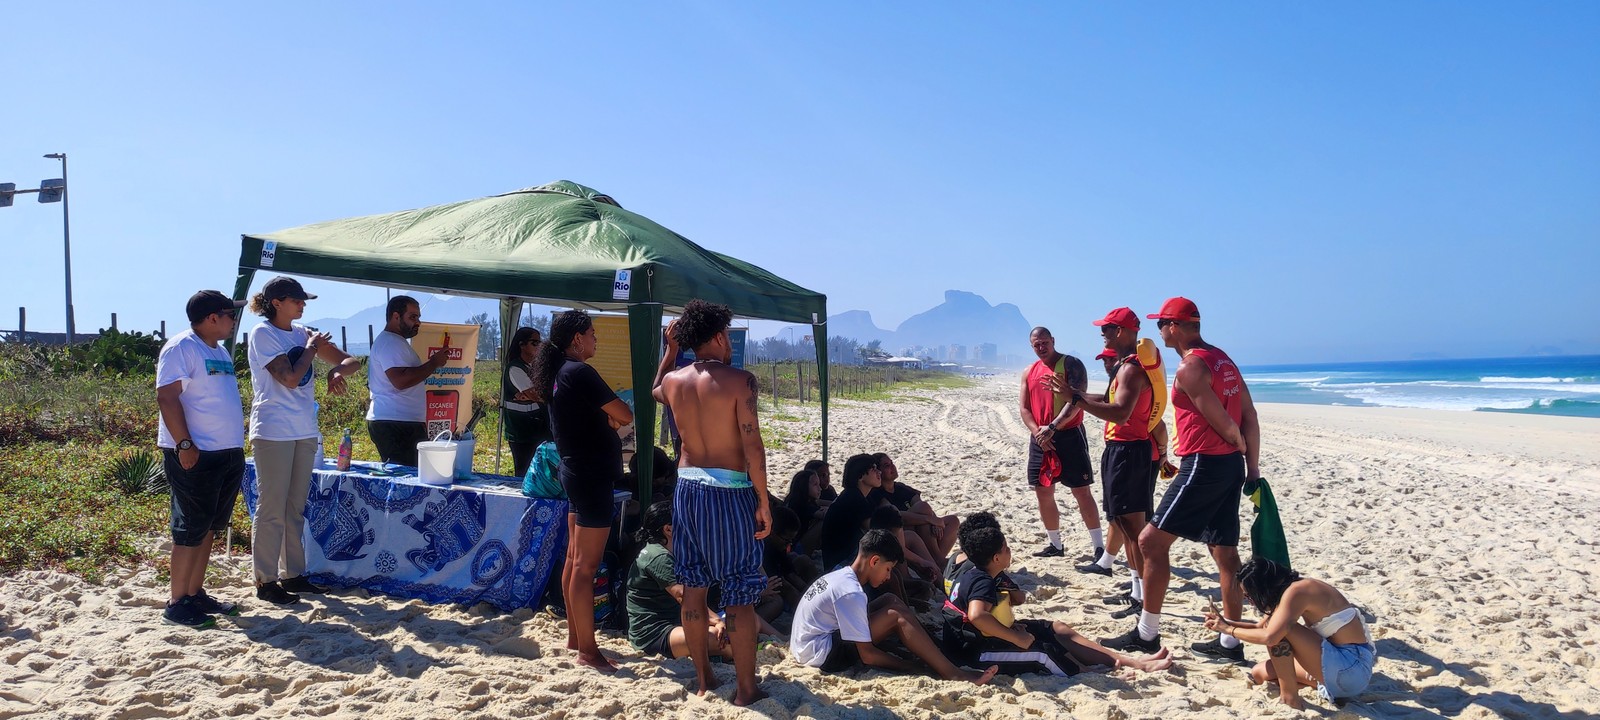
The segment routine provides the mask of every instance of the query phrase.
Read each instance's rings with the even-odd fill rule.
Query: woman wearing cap
[[[250,310],[266,319],[251,330],[247,341],[254,395],[249,419],[256,468],[259,499],[251,539],[257,598],[283,606],[299,601],[298,592],[322,592],[305,578],[305,556],[302,541],[306,506],[319,434],[312,368],[317,356],[332,365],[327,377],[328,392],[342,395],[346,377],[360,369],[360,362],[333,345],[329,334],[315,332],[294,322],[303,316],[306,301],[317,297],[306,293],[296,279],[276,277],[251,299]]]
[[[502,403],[504,410],[505,437],[513,458],[515,477],[524,476],[539,445],[551,439],[547,409],[543,406],[543,397],[534,386],[532,367],[543,341],[539,331],[530,327],[519,327],[513,336],[504,365],[502,388]]]

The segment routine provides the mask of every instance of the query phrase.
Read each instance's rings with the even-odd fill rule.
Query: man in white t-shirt
[[[157,359],[157,400],[161,422],[157,433],[171,498],[173,548],[171,564],[171,595],[162,616],[166,623],[198,628],[215,626],[214,614],[238,615],[237,604],[212,598],[202,587],[214,538],[227,528],[244,475],[244,416],[231,354],[221,343],[233,335],[237,312],[244,304],[211,289],[193,294],[185,308],[192,327],[166,341]]]
[[[808,588],[795,611],[791,634],[790,651],[797,662],[831,672],[848,669],[860,662],[873,667],[904,672],[918,672],[921,667],[877,648],[874,644],[896,634],[907,649],[928,664],[939,677],[948,680],[964,680],[981,685],[990,681],[999,669],[993,665],[981,674],[962,670],[945,657],[909,608],[896,596],[888,593],[869,603],[862,585],[878,586],[887,581],[895,565],[904,561],[904,552],[899,540],[884,530],[870,530],[863,536],[854,562],[819,578]]]
[[[413,297],[400,295],[392,298],[386,308],[386,326],[374,340],[368,362],[368,382],[371,399],[367,416],[369,435],[384,462],[415,467],[417,463],[417,443],[426,440],[426,378],[447,362],[447,350],[441,349],[423,362],[408,342],[417,335],[421,321],[420,306]]]

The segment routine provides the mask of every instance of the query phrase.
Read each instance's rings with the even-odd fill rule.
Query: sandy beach
[[[200,633],[158,622],[166,590],[151,567],[120,573],[98,586],[58,573],[31,572],[0,578],[0,718],[302,717],[781,718],[932,717],[993,718],[1046,717],[1141,718],[1297,716],[1265,689],[1249,687],[1242,668],[1194,658],[1187,645],[1208,635],[1198,621],[1207,596],[1216,595],[1215,571],[1202,547],[1179,541],[1163,636],[1178,662],[1171,672],[1138,676],[1002,677],[986,687],[871,671],[830,676],[792,662],[780,645],[759,653],[769,699],[747,710],[730,705],[732,667],[718,666],[725,683],[715,698],[688,695],[689,661],[644,660],[619,636],[602,637],[602,647],[620,660],[621,672],[608,677],[574,665],[561,623],[542,613],[430,605],[349,591],[331,593],[287,610],[257,602],[249,591],[249,558],[218,559],[213,565],[212,594],[242,601],[246,613]],[[1263,405],[1263,469],[1277,494],[1297,570],[1335,584],[1368,612],[1380,655],[1374,682],[1357,701],[1338,711],[1305,693],[1309,715],[1347,717],[1580,718],[1600,713],[1600,419],[1297,405]],[[1089,544],[1070,506],[1062,513],[1069,557],[1040,560],[1026,556],[1045,538],[1022,476],[1025,433],[1016,412],[1016,378],[1000,377],[960,390],[905,392],[885,402],[834,404],[831,431],[834,466],[854,452],[889,451],[908,481],[944,512],[995,511],[1019,553],[1013,573],[1031,596],[1017,615],[1065,620],[1094,638],[1121,633],[1129,623],[1110,619],[1097,599],[1127,582],[1073,572]],[[769,455],[775,486],[815,454],[815,407],[783,406],[797,421],[769,421],[788,441]],[[1266,657],[1261,647],[1248,647],[1251,661]]]

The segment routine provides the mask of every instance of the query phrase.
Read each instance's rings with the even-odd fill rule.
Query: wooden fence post
[[[370,323],[368,326],[368,354],[370,355],[371,351],[371,347],[374,342],[374,334],[373,327]]]
[[[19,307],[19,322],[18,320],[19,330],[18,332],[20,341],[25,343],[27,339],[26,324],[26,311],[25,307]]]
[[[773,405],[775,411],[778,406],[777,365],[775,361],[771,366],[771,374]]]
[[[113,312],[111,315],[111,319],[110,330],[118,330],[118,322],[117,313]]]
[[[341,326],[341,351],[347,352],[347,337],[346,326]]]
[[[796,367],[797,373],[797,398],[799,402],[804,403],[806,394],[804,367],[804,363],[797,363]]]
[[[162,320],[160,323],[160,329],[159,331],[162,339],[166,341],[167,337],[166,321]]]

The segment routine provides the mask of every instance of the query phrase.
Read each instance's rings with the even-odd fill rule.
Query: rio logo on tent
[[[276,243],[270,241],[264,243],[260,255],[260,267],[265,268],[269,268],[274,267],[276,251]]]
[[[626,300],[630,299],[631,291],[631,270],[625,269],[616,270],[612,293],[612,300]]]

